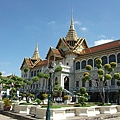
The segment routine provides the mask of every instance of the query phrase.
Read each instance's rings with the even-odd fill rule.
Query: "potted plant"
[[[35,103],[36,101],[39,106],[41,102],[41,100],[37,98],[35,101]]]
[[[47,104],[48,100],[47,102],[48,94],[44,93],[46,94],[42,94],[43,102],[42,100],[43,104]]]
[[[48,95],[49,94],[44,93],[46,94],[42,94],[43,100],[47,99]]]
[[[70,95],[66,95],[62,98],[64,99],[64,104],[68,104],[70,101]]]
[[[11,102],[8,98],[4,98],[3,100],[4,104],[4,109],[5,111],[9,111],[11,107]]]

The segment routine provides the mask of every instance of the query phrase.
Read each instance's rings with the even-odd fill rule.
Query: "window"
[[[83,60],[82,62],[81,69],[85,69],[86,65],[86,60]]]
[[[25,72],[24,77],[27,77],[27,74]]]
[[[39,70],[37,70],[37,73],[39,73]]]
[[[35,84],[33,84],[33,90],[35,88]]]
[[[92,80],[89,80],[89,87],[92,87]]]
[[[82,81],[82,87],[85,87],[85,82]]]
[[[32,89],[32,85],[30,85],[31,90]]]
[[[98,57],[97,56],[94,60],[94,67],[96,67],[96,65],[95,61]]]
[[[36,84],[36,88],[38,88],[38,84]]]
[[[79,70],[80,68],[80,62],[76,62],[76,70]]]
[[[36,69],[34,72],[34,76],[36,76]]]
[[[33,77],[33,71],[31,71],[31,77]]]
[[[120,63],[120,52],[117,56],[117,63]]]
[[[79,81],[76,81],[76,87],[79,87]]]
[[[102,66],[103,66],[108,63],[107,60],[107,56],[104,56],[100,59],[102,59]]]
[[[111,80],[111,85],[115,85],[115,79],[113,77]]]
[[[56,77],[55,80],[56,81],[59,79]]]
[[[88,65],[91,65],[93,68],[93,60],[91,59],[88,60]]]
[[[114,62],[116,62],[115,55],[113,55],[113,54],[109,56],[109,63]]]

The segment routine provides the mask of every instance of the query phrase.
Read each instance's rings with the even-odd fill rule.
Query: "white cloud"
[[[102,40],[95,41],[94,44],[95,46],[98,45],[106,43],[111,42],[114,40],[112,39],[100,39]]]
[[[8,76],[13,74],[11,73],[7,74],[5,71],[2,71],[2,76]]]
[[[102,34],[99,36],[97,37],[99,38],[106,38],[106,36]]]
[[[50,21],[52,22],[46,23],[49,25],[57,23],[54,21]]]
[[[2,75],[5,75],[7,73],[4,71],[2,71]]]
[[[79,21],[74,21],[74,24],[79,25],[81,25],[81,22]]]
[[[85,31],[89,30],[85,27],[81,27],[80,30]]]

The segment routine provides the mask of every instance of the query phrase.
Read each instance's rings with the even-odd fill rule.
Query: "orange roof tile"
[[[38,66],[47,65],[48,63],[49,61],[49,63],[53,61],[50,60],[42,60],[44,61],[40,61],[34,66]]]
[[[120,40],[116,41],[115,41],[104,44],[93,47],[87,49],[81,50],[83,51],[79,54],[85,54],[97,51],[106,50],[104,49],[112,48],[116,46],[120,46]]]
[[[59,50],[55,49],[54,48],[54,53],[59,54],[60,56],[60,54]]]

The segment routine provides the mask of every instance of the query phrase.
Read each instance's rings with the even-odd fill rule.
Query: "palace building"
[[[96,46],[92,47],[89,47],[85,38],[79,38],[74,27],[74,24],[73,15],[72,13],[71,24],[70,22],[70,27],[66,36],[67,37],[61,38],[59,39],[58,43],[55,48],[50,47],[45,59],[43,61],[41,57],[40,57],[37,43],[33,56],[30,58],[24,58],[23,62],[20,69],[21,71],[21,77],[25,78],[26,79],[30,79],[35,76],[36,76],[38,72],[47,73],[49,73],[48,68],[50,62],[52,62],[57,66],[61,66],[63,71],[59,72],[55,72],[53,77],[52,78],[52,84],[57,80],[58,80],[61,87],[66,91],[72,95],[74,90],[78,90],[82,87],[86,87],[87,91],[89,94],[89,101],[99,101],[99,97],[98,90],[95,86],[93,86],[91,81],[85,83],[83,82],[82,81],[83,74],[86,70],[85,68],[87,64],[89,64],[93,67],[91,73],[91,79],[96,79],[96,71],[97,69],[95,65],[95,60],[98,56],[99,57],[103,60],[102,65],[107,64],[105,63],[115,62],[117,63],[117,67],[114,72],[119,72],[120,70],[120,40],[115,40],[115,41]],[[41,79],[40,81],[33,84],[29,87],[32,92],[38,94],[44,91],[48,91],[48,80],[44,79]],[[113,100],[114,103],[115,101],[115,96],[118,91],[118,87],[116,83],[117,81],[113,79],[108,82],[107,83],[105,90],[109,93],[109,100]],[[24,73],[24,68],[26,68],[26,67],[30,69],[29,70],[26,75],[25,71]]]

